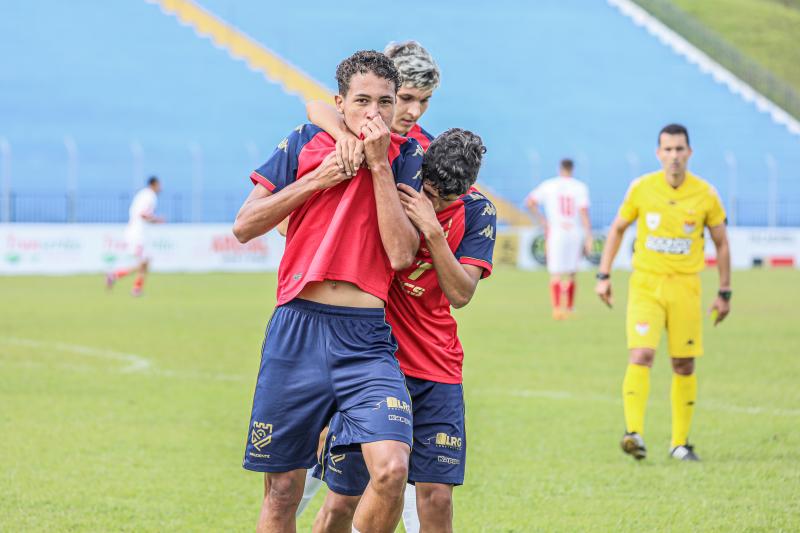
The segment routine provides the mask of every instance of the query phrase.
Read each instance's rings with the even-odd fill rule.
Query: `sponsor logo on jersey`
[[[277,146],[277,149],[282,151],[286,153],[288,153],[288,138],[284,138]]]
[[[640,336],[644,336],[649,330],[650,326],[648,322],[637,322],[635,325],[635,329]]]
[[[660,223],[661,217],[660,213],[646,213],[646,224],[649,229],[653,230],[657,229]]]
[[[443,463],[454,465],[459,465],[461,460],[453,458],[445,456],[440,455],[438,456],[437,457],[437,461]]]
[[[676,255],[689,255],[691,248],[691,239],[683,238],[672,238],[648,236],[645,243],[645,247],[650,250],[655,252]]]
[[[497,211],[495,206],[491,204],[487,204],[484,208],[482,212],[483,217],[484,216],[489,215],[496,215]]]
[[[422,297],[425,292],[425,288],[420,286],[415,285],[404,281],[403,286],[405,291],[408,295],[416,297]]]
[[[489,223],[479,234],[490,240],[494,240],[494,227],[490,224]]]
[[[391,421],[400,422],[405,424],[411,426],[412,424],[410,419],[406,417],[392,414],[391,414],[389,415],[388,416],[388,420]]]
[[[254,421],[251,433],[251,443],[256,450],[261,451],[266,446],[271,443],[273,426],[262,422]]]
[[[399,399],[395,397],[386,397],[386,399],[379,401],[373,409],[374,410],[378,410],[385,404],[389,410],[398,410],[406,413],[411,415],[412,413],[411,405],[407,402]]]
[[[695,230],[696,226],[696,222],[693,220],[686,220],[688,221],[684,221],[683,228],[685,233],[687,234],[691,234]]]
[[[435,439],[435,445],[439,447],[443,447],[461,450],[462,446],[462,438],[460,437],[449,435],[443,432],[439,432],[434,436],[429,438],[428,442]]]

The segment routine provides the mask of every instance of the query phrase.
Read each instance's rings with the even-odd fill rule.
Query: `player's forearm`
[[[588,209],[584,208],[581,211],[581,219],[585,235],[591,236],[592,231],[590,219]]]
[[[337,141],[341,140],[342,137],[348,134],[352,134],[345,124],[341,114],[337,112],[335,108],[329,104],[318,100],[314,100],[306,103],[307,118],[314,124],[322,129]]]
[[[371,166],[378,220],[379,231],[382,243],[394,270],[401,270],[409,266],[413,262],[419,243],[419,235],[405,213],[399,199],[397,189],[388,161],[385,165]]]
[[[599,266],[598,271],[602,273],[610,273],[613,262],[617,254],[624,234],[625,228],[621,228],[615,224],[613,224],[609,231],[603,250]]]
[[[722,290],[730,290],[731,286],[731,261],[729,244],[727,238],[724,238],[720,243],[716,244],[718,272],[719,272],[719,288]]]
[[[430,252],[439,284],[451,305],[455,308],[461,308],[468,304],[475,292],[477,281],[472,278],[453,254],[440,227],[439,231],[434,233],[425,235],[426,244]]]
[[[246,202],[240,210],[234,223],[233,232],[240,242],[245,243],[268,232],[275,227],[293,211],[308,199],[318,189],[313,179],[296,181],[278,193]]]

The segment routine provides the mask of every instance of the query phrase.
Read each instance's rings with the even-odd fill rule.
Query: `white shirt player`
[[[144,217],[153,217],[157,206],[157,193],[150,187],[145,187],[136,193],[129,208],[129,220],[125,232],[125,239],[129,252],[135,255],[144,255],[144,249],[146,238],[146,226],[151,222]]]
[[[539,205],[543,206],[548,225],[547,240],[547,266],[550,273],[571,273],[576,271],[584,240],[581,216],[581,210],[589,208],[589,195],[587,186],[582,182],[572,177],[558,176],[544,181],[527,196],[528,203],[534,202]]]

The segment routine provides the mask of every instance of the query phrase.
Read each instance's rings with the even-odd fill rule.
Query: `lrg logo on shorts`
[[[260,451],[272,441],[272,424],[268,424],[260,422],[254,421],[251,436],[251,442],[256,449]]]

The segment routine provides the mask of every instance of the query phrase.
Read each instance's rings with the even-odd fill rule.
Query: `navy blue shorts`
[[[412,399],[414,442],[410,458],[409,483],[423,482],[460,485],[464,482],[466,451],[465,416],[462,384],[446,384],[407,377],[406,382]],[[362,495],[369,481],[369,475],[361,453],[358,449],[338,447],[344,420],[337,415],[331,421],[330,428],[320,462],[315,467],[313,475],[324,481],[333,492],[350,496]]]
[[[336,444],[342,446],[384,440],[396,440],[412,445],[412,428],[410,398],[395,356],[396,345],[385,319],[384,310],[332,306],[296,299],[276,309],[269,323],[262,349],[262,357],[255,393],[243,465],[245,469],[263,472],[281,472],[310,467],[317,463],[317,449],[320,432],[337,412],[340,427]]]

